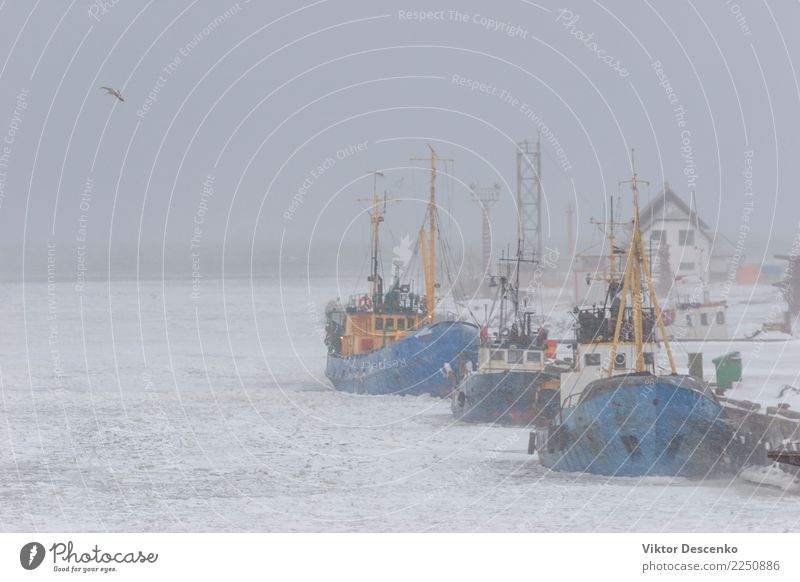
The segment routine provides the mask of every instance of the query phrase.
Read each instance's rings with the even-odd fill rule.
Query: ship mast
[[[377,304],[382,302],[383,294],[383,280],[379,272],[380,268],[380,244],[379,231],[380,225],[384,220],[384,210],[385,200],[383,204],[377,190],[377,180],[379,176],[383,178],[383,173],[376,171],[372,172],[374,178],[373,187],[373,198],[360,200],[371,203],[370,217],[371,221],[371,271],[368,280],[371,284],[371,288],[372,300]]]
[[[435,277],[436,261],[436,203],[435,199],[436,191],[436,163],[437,155],[434,149],[429,145],[430,153],[430,181],[428,211],[428,234],[429,238],[428,245],[428,251],[425,282],[426,284],[426,295],[427,317],[431,324],[434,317],[436,302],[435,293],[436,281]]]
[[[522,263],[538,264],[538,258],[524,259],[524,238],[518,238],[517,245],[516,257],[512,259],[503,257],[500,258],[500,262],[514,263],[513,282],[512,279],[511,267],[509,265],[504,282],[504,287],[502,295],[503,300],[510,295],[514,311],[514,323],[518,323],[521,331],[523,322],[519,314],[520,309],[519,302],[519,297],[521,270]],[[503,328],[505,324],[504,320],[501,301],[501,312],[500,327]],[[518,233],[522,233],[521,227]]]
[[[439,158],[435,150],[429,144],[430,158],[412,158],[412,160],[424,160],[430,162],[430,176],[429,197],[427,214],[428,222],[428,229],[427,233],[423,224],[420,233],[420,245],[423,261],[423,271],[425,282],[426,317],[429,323],[433,323],[436,306],[436,232],[437,216],[436,195],[437,161],[454,161]]]
[[[610,213],[609,232],[608,236],[609,242],[609,253],[608,257],[609,263],[609,283],[616,283],[615,260],[615,234],[614,211],[613,196],[611,196],[609,201],[610,203]]]
[[[676,367],[658,301],[650,275],[648,257],[642,241],[639,219],[639,183],[644,181],[639,180],[635,168],[634,150],[631,150],[632,179],[625,182],[631,184],[633,195],[633,230],[623,280],[623,286],[615,328],[608,371],[608,378],[613,375],[614,363],[619,343],[622,324],[624,317],[628,292],[631,292],[634,340],[636,365],[635,370],[642,373],[646,370],[644,362],[643,311],[643,280],[647,287],[647,292],[654,309],[657,324],[664,342],[672,373],[676,374]]]
[[[617,238],[616,231],[616,226],[626,226],[627,224],[623,222],[619,222],[615,221],[614,198],[612,195],[609,199],[609,215],[607,220],[603,221],[599,221],[591,218],[590,223],[597,226],[600,232],[605,236],[609,246],[607,258],[608,266],[602,277],[590,275],[592,274],[587,275],[587,282],[591,280],[601,280],[605,281],[607,288],[605,301],[607,303],[615,297],[620,292],[619,283],[619,278],[622,274],[620,254],[616,245]],[[588,249],[575,255],[576,258],[594,256],[588,254]]]

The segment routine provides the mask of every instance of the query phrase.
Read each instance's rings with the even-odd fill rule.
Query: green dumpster
[[[716,369],[716,375],[717,385],[722,388],[731,388],[734,382],[740,381],[742,377],[742,362],[740,352],[730,352],[712,360]]]

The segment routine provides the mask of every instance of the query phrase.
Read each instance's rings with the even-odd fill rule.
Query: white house
[[[664,189],[647,205],[640,209],[640,227],[645,244],[652,249],[654,279],[665,272],[661,263],[664,259],[668,259],[669,273],[679,280],[686,278],[698,278],[707,283],[727,278],[729,263],[734,254],[734,246],[723,234],[713,232],[710,228],[684,200],[665,183]]]

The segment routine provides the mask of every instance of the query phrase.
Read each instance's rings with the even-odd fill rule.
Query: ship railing
[[[577,319],[575,328],[578,341],[582,343],[591,343],[612,341],[615,329],[618,314],[610,308],[606,307],[581,309],[577,311]],[[629,341],[633,336],[633,317],[631,308],[626,307],[620,332],[620,340]],[[655,312],[653,308],[643,308],[643,331],[644,337],[652,337],[655,329]]]

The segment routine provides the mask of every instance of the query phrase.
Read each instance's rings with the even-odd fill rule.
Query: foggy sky
[[[748,262],[788,251],[799,228],[800,90],[795,69],[800,43],[792,25],[800,21],[799,4],[772,2],[530,2],[523,0],[449,3],[321,0],[317,2],[106,1],[6,1],[0,5],[0,192],[4,278],[44,277],[50,259],[61,277],[153,275],[184,276],[199,264],[206,275],[245,273],[277,273],[279,263],[310,267],[311,273],[331,273],[337,259],[350,265],[367,231],[366,205],[358,200],[372,195],[372,169],[385,173],[378,187],[392,197],[384,235],[388,246],[419,228],[428,184],[423,158],[431,144],[441,157],[455,160],[440,179],[439,199],[453,246],[478,248],[481,216],[468,194],[469,183],[501,184],[503,196],[493,211],[494,234],[498,249],[515,240],[515,143],[542,134],[546,245],[566,250],[566,204],[575,206],[579,249],[597,239],[589,218],[602,219],[620,181],[630,178],[630,148],[635,148],[638,175],[651,183],[643,192],[644,203],[667,182],[686,201],[695,189],[699,214],[714,229],[745,246]],[[98,87],[119,87],[126,101],[121,104]],[[752,151],[752,197],[743,172]],[[420,10],[437,12],[423,22],[406,13]],[[627,192],[623,190],[623,214],[631,211]]]

